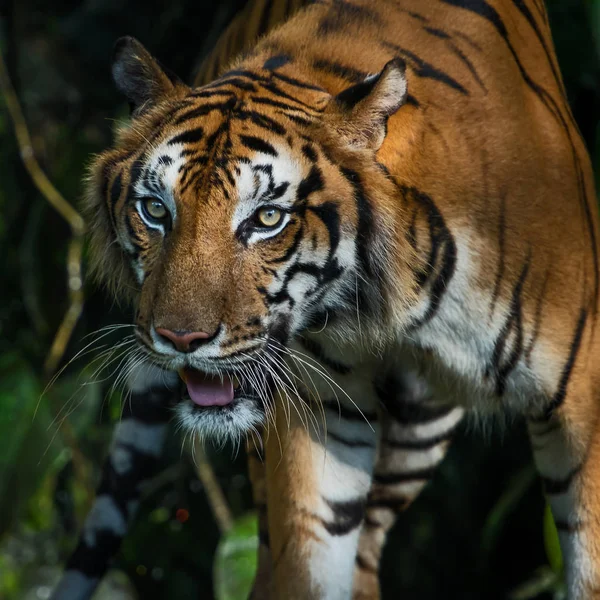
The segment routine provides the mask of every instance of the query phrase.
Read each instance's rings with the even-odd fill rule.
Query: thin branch
[[[196,438],[193,442],[195,446],[193,454],[196,469],[198,476],[202,483],[204,488],[215,519],[222,534],[230,530],[233,524],[233,520],[230,509],[224,494],[217,480],[213,470],[207,458],[201,441]]]
[[[38,190],[49,203],[69,225],[72,235],[68,248],[67,269],[68,276],[69,306],[58,329],[44,364],[45,373],[49,376],[55,371],[63,356],[70,338],[83,309],[82,260],[83,238],[85,230],[85,223],[81,215],[69,204],[52,183],[41,168],[34,154],[31,139],[23,113],[12,83],[3,57],[0,52],[0,88],[12,121],[22,161]]]
[[[21,158],[24,165],[38,190],[47,201],[69,225],[72,236],[68,246],[67,263],[69,306],[56,333],[44,364],[44,371],[48,377],[54,372],[64,355],[67,345],[83,309],[82,261],[83,237],[85,230],[85,223],[83,218],[64,198],[44,173],[34,155],[32,142],[22,109],[10,78],[2,53],[0,51],[0,89],[13,124]],[[63,438],[70,449],[74,466],[78,479],[86,491],[89,500],[94,494],[89,481],[87,463],[78,446],[75,434],[69,422],[65,419],[60,426]]]

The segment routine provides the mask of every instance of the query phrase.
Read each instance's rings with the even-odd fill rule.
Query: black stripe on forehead
[[[219,102],[207,103],[191,109],[176,117],[173,123],[173,127],[179,125],[189,120],[206,115],[213,111],[218,111],[224,114],[232,110],[234,107],[237,101],[235,96],[223,102]]]
[[[322,190],[324,187],[324,183],[321,170],[314,164],[313,164],[309,173],[298,185],[296,197],[296,204],[301,205],[305,205],[308,199],[308,196],[313,193]]]
[[[183,144],[191,144],[200,142],[204,136],[204,128],[200,127],[200,126],[189,130],[186,130],[178,134],[174,137],[169,140],[168,145]]]
[[[270,117],[253,110],[241,110],[234,116],[240,120],[248,120],[257,126],[277,135],[285,135],[286,131],[285,127]]]
[[[278,154],[274,147],[269,143],[261,138],[255,136],[245,135],[239,135],[242,145],[253,151],[260,152],[276,157]]]

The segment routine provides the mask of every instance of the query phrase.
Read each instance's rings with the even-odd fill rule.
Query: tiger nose
[[[208,340],[213,338],[215,336],[205,332],[191,332],[183,330],[171,330],[158,327],[155,332],[173,344],[178,351],[187,353],[192,352]]]

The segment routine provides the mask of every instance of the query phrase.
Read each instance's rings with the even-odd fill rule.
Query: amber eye
[[[283,212],[277,208],[273,207],[263,207],[257,211],[256,218],[258,225],[264,227],[268,228],[272,228],[278,225],[281,221],[283,217]]]
[[[146,216],[153,220],[160,221],[165,219],[169,214],[167,209],[163,202],[155,198],[150,197],[142,199],[142,206]]]

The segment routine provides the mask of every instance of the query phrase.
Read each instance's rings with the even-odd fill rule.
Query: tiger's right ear
[[[402,59],[394,58],[387,63],[379,73],[368,77],[364,80],[344,90],[334,97],[327,110],[326,114],[338,138],[356,148],[367,148],[376,151],[380,148],[387,133],[387,120],[406,103],[407,93],[406,66]]]
[[[139,41],[132,37],[127,36],[118,39],[114,47],[112,61],[112,76],[117,88],[129,101],[133,115],[137,116],[159,101],[167,97],[176,95],[189,89],[179,78],[159,63],[145,48]]]

